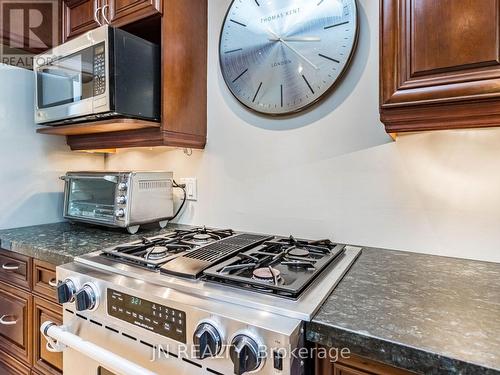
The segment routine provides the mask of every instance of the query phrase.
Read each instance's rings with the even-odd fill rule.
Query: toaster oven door
[[[66,182],[65,197],[65,205],[64,216],[69,219],[109,225],[114,225],[115,221],[115,213],[116,207],[115,205],[118,180],[118,176],[114,175],[90,176],[78,176],[72,175],[64,177]]]

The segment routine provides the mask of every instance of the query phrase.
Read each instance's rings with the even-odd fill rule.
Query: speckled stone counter
[[[153,236],[177,228],[187,228],[186,226],[170,225],[165,230],[160,230],[158,226],[150,226],[140,230],[136,235],[130,235],[124,230],[74,224],[64,222],[60,223],[41,225],[19,228],[0,230],[0,244],[1,248],[42,260],[57,265],[71,262],[74,257],[82,255],[108,247],[136,240],[146,236]]]
[[[307,337],[310,341],[337,348],[348,347],[352,353],[424,374],[486,374],[500,374],[500,264],[481,262],[387,250],[365,249],[359,259],[322,307],[307,328]]]

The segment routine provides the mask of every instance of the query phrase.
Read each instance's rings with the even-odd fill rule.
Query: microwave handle
[[[51,352],[62,352],[66,347],[70,348],[95,361],[114,372],[122,374],[147,375],[157,375],[157,374],[142,367],[97,345],[85,340],[78,336],[67,331],[64,326],[58,326],[48,320],[41,325],[40,330],[47,341],[47,350]]]
[[[104,180],[113,183],[118,183],[118,176],[113,175],[95,176],[79,176],[75,175],[69,176],[65,175],[60,177],[61,180],[66,181],[74,179],[78,179],[97,180]]]

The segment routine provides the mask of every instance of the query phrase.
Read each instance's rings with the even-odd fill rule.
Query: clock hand
[[[274,36],[273,41],[279,41],[289,48],[290,49],[305,61],[309,64],[316,70],[320,69],[306,57],[289,44],[286,41],[271,30],[268,29],[268,32]]]
[[[319,37],[286,37],[281,39],[284,41],[287,42],[317,42],[321,41],[321,38]],[[280,41],[280,39],[278,38],[269,38],[269,41]]]

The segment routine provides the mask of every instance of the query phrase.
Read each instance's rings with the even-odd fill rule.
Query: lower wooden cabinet
[[[33,368],[42,374],[55,375],[62,373],[62,368],[63,362],[62,353],[54,353],[47,350],[46,347],[47,342],[38,328],[44,322],[49,320],[59,325],[62,325],[62,308],[60,305],[50,302],[38,297],[34,297],[33,325],[35,328],[33,336]]]
[[[315,374],[318,375],[415,375],[415,373],[405,370],[397,368],[378,362],[354,355],[350,354],[349,358],[342,358],[336,359],[326,356],[317,356],[315,359]],[[324,348],[318,345],[317,350],[318,354],[322,350],[326,349],[326,353],[329,353],[328,348]]]
[[[9,355],[5,353],[1,352],[0,355],[0,374],[5,375],[30,375],[31,373],[30,368],[20,362]]]
[[[62,353],[51,353],[46,348],[46,340],[38,329],[42,323],[49,320],[57,324],[62,324],[62,306],[56,302],[55,287],[55,266],[45,262],[29,258],[2,250],[0,250],[0,261],[13,266],[14,261],[21,265],[16,272],[2,272],[0,279],[0,375],[62,375]]]
[[[31,362],[31,357],[32,317],[32,298],[31,294],[16,287],[10,286],[3,282],[0,282],[0,348],[6,351],[20,360],[28,364]]]

